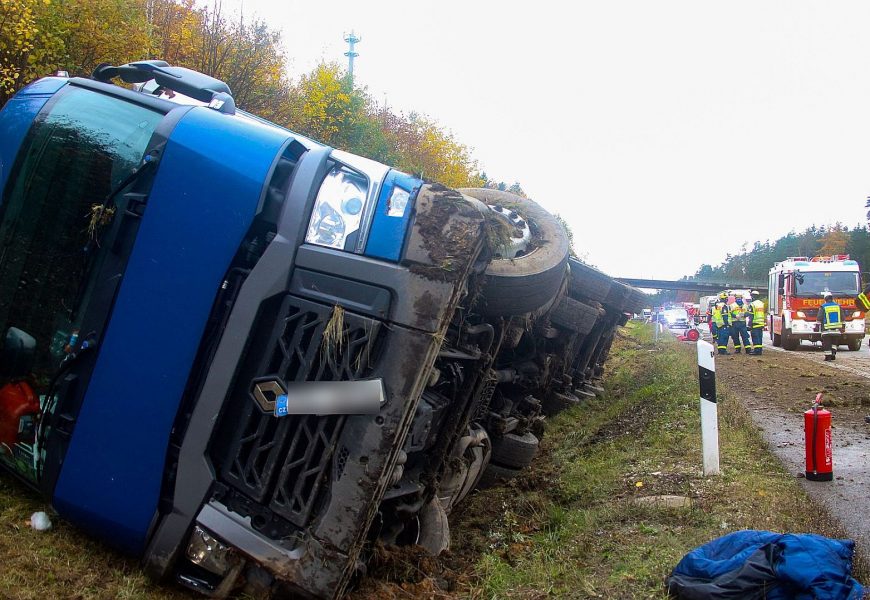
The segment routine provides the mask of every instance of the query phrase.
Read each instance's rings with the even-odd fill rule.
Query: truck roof
[[[860,270],[859,264],[855,260],[851,260],[848,254],[825,256],[819,256],[811,258],[805,257],[788,257],[785,261],[776,262],[770,270],[770,273],[787,270],[797,270],[809,272],[818,271],[843,271],[847,272]]]

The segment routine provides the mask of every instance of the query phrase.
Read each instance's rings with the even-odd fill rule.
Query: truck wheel
[[[785,328],[784,324],[783,322],[781,339],[782,347],[786,350],[792,351],[797,350],[800,344],[800,339],[795,336],[793,336],[789,330]]]
[[[569,266],[571,270],[569,282],[569,295],[576,298],[602,302],[607,298],[611,288],[615,282],[608,276],[594,268],[584,264],[573,258],[569,258]]]
[[[567,409],[580,404],[580,400],[575,394],[566,394],[554,392],[547,395],[542,402],[542,412],[547,416],[553,416]]]
[[[775,333],[773,326],[773,319],[771,319],[769,325],[769,329],[773,346],[776,347],[782,347],[782,340],[781,335]]]
[[[521,469],[509,468],[490,463],[487,467],[480,479],[477,485],[477,489],[486,489],[501,484],[514,478],[520,474]]]
[[[859,351],[862,345],[863,339],[859,338],[848,339],[848,347],[850,351]]]
[[[566,295],[549,316],[551,323],[568,329],[580,334],[588,334],[592,329],[599,316],[597,309],[590,305],[583,303]]]
[[[448,519],[446,512],[438,499],[434,497],[420,512],[418,516],[419,524],[419,535],[416,544],[420,546],[428,553],[435,556],[448,549],[450,538]]]
[[[487,316],[509,316],[523,314],[534,311],[552,301],[561,289],[567,271],[568,249],[568,238],[563,226],[548,212],[531,200],[498,190],[478,188],[463,188],[458,191],[482,202],[493,208],[498,207],[515,212],[522,227],[530,229],[534,247],[529,251],[520,250],[505,258],[494,258],[487,267],[485,280],[482,286],[483,299],[479,310]]]
[[[493,440],[491,461],[503,466],[519,469],[529,466],[537,452],[540,440],[529,431],[522,435],[511,433],[506,434],[500,438]]]

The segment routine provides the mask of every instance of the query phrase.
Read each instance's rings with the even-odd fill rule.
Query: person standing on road
[[[735,353],[740,354],[742,349],[746,354],[750,354],[752,349],[751,343],[746,321],[747,313],[743,298],[738,296],[730,306],[731,326],[731,334],[735,349]]]
[[[716,302],[708,303],[707,310],[707,321],[713,344],[717,343],[718,337],[718,327],[714,321],[713,316],[713,310]]]
[[[719,295],[719,300],[713,308],[712,315],[717,332],[717,347],[719,355],[725,355],[729,354],[728,347],[730,316],[727,304],[727,294],[723,292]]]
[[[822,348],[825,353],[825,361],[831,361],[836,360],[836,355],[837,347],[833,342],[834,338],[842,335],[844,328],[840,306],[833,301],[833,295],[829,292],[825,292],[824,297],[824,302],[820,307],[818,313],[817,320],[820,324],[822,344]]]
[[[865,313],[864,316],[867,317],[867,313],[870,312],[870,284],[856,297],[856,305],[859,309]]]
[[[751,290],[751,296],[752,300],[750,304],[751,328],[750,332],[752,344],[752,349],[751,354],[756,355],[761,355],[763,348],[763,332],[766,322],[766,317],[764,305],[757,290]]]

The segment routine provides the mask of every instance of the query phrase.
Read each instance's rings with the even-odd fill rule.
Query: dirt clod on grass
[[[407,598],[433,598],[446,596],[457,587],[458,575],[447,566],[450,559],[450,551],[445,551],[440,557],[434,557],[418,546],[387,546],[377,542],[367,566],[367,573],[361,582],[359,588],[348,597],[357,600],[373,600]]]

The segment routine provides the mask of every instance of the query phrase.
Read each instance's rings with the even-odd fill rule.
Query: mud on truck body
[[[493,190],[452,190],[320,144],[236,109],[225,83],[158,60],[97,68],[93,78],[44,78],[23,89],[0,112],[0,464],[47,498],[62,518],[127,553],[139,556],[150,574],[220,598],[239,588],[326,598],[338,597],[362,571],[372,543],[417,544],[436,554],[449,543],[448,512],[476,486],[518,475],[536,453],[544,418],[595,393],[616,328],[645,303],[645,296],[568,257],[567,237],[555,219],[531,201]],[[375,410],[293,414],[294,395],[328,384],[330,393],[371,393],[377,387]],[[149,89],[150,94],[111,84],[115,78]],[[183,104],[165,99],[167,89],[190,100]]]

